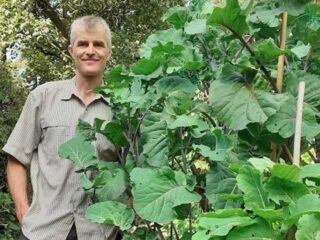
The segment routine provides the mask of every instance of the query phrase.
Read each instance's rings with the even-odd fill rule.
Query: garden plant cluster
[[[97,118],[93,126],[81,121],[77,128],[77,136],[59,147],[60,156],[73,162],[81,176],[80,183],[93,202],[86,211],[86,217],[96,223],[114,224],[123,231],[125,239],[148,240],[158,239],[203,240],[241,240],[320,239],[320,168],[314,153],[320,133],[320,67],[320,6],[308,0],[263,0],[247,1],[227,0],[224,5],[215,5],[213,1],[193,0],[186,6],[177,6],[169,9],[162,19],[172,27],[153,33],[139,49],[140,59],[128,68],[116,66],[105,75],[106,85],[94,90],[111,98],[114,120],[109,123]],[[302,161],[299,167],[292,164],[293,140],[295,129],[297,86],[302,79],[306,84],[303,109],[302,140]],[[118,162],[106,162],[96,159],[94,144],[96,134],[103,134],[119,149]],[[279,48],[281,19],[283,13],[288,13],[286,48]],[[282,91],[276,85],[279,55],[285,55],[284,81]]]

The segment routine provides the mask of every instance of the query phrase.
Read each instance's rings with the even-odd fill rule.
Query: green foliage
[[[319,71],[311,66],[319,59],[319,51],[315,44],[316,38],[302,38],[300,19],[311,24],[310,17],[315,24],[314,33],[319,34],[317,24],[320,14],[318,7],[305,1],[245,1],[227,0],[223,7],[206,0],[194,0],[187,6],[170,8],[163,18],[173,27],[151,34],[140,48],[140,59],[129,68],[117,67],[109,71],[106,78],[106,85],[95,90],[111,98],[113,103],[114,119],[102,130],[102,120],[97,120],[94,126],[80,125],[78,136],[60,147],[61,156],[77,163],[82,176],[81,183],[87,193],[106,207],[100,212],[97,207],[90,219],[94,221],[112,223],[122,228],[127,239],[153,239],[157,236],[162,239],[171,239],[177,236],[181,239],[265,239],[276,240],[285,239],[288,232],[297,227],[296,237],[302,239],[307,230],[311,238],[319,234],[316,227],[307,226],[308,221],[319,222],[319,164],[313,164],[302,167],[290,165],[296,113],[297,88],[299,81],[305,79],[307,85],[304,103],[302,134],[302,152],[307,152],[319,135],[319,100],[318,87]],[[92,131],[103,133],[117,148],[121,148],[119,163],[105,166],[92,155],[91,139]],[[277,59],[280,54],[286,54],[286,61],[284,93],[279,94],[275,86]],[[280,14],[285,11],[289,13],[287,49],[279,49],[278,34]],[[132,223],[131,213],[124,205],[113,207],[114,202],[132,202],[135,218]],[[269,159],[272,143],[279,145],[275,163]],[[79,149],[79,145],[83,151],[79,150],[80,155],[75,159],[71,149]],[[96,172],[92,176],[84,175],[90,170]],[[113,214],[106,213],[109,208],[115,209]],[[115,183],[119,188],[119,192],[114,188]],[[122,212],[124,219],[119,218]]]
[[[7,193],[0,192],[0,238],[4,240],[11,240],[16,239],[17,235],[17,234],[20,229],[15,219],[15,212],[13,207],[13,203],[10,197]]]
[[[14,76],[11,68],[9,64],[5,64],[0,61],[0,110],[1,114],[0,119],[0,147],[2,148],[5,144],[12,130],[21,110],[23,104],[26,98],[26,93],[25,89],[13,80]],[[0,152],[0,239],[4,239],[9,240],[16,239],[18,233],[20,229],[17,224],[15,217],[15,212],[13,207],[13,203],[8,193],[6,181],[6,172],[5,174],[7,160],[7,156],[4,152]]]

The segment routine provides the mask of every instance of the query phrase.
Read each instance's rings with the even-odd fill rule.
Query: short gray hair
[[[107,44],[110,50],[111,50],[112,46],[111,39],[111,32],[109,26],[103,18],[97,16],[89,15],[88,16],[84,16],[76,19],[77,20],[74,20],[71,26],[70,33],[70,45],[73,46],[75,39],[76,32],[82,31],[89,32],[96,31],[101,29],[105,31],[106,35]]]

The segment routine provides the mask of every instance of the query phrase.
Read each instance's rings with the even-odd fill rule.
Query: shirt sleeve
[[[28,97],[18,120],[6,144],[3,148],[3,151],[13,156],[24,165],[26,166],[30,164],[32,156],[37,149],[41,136],[40,113],[40,97],[35,96],[34,92],[31,92]]]

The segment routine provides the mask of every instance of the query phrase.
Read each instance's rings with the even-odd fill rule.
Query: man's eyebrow
[[[95,44],[98,44],[105,45],[104,41],[98,40],[94,41]]]
[[[85,40],[79,40],[78,39],[77,44],[86,43],[89,41]]]

